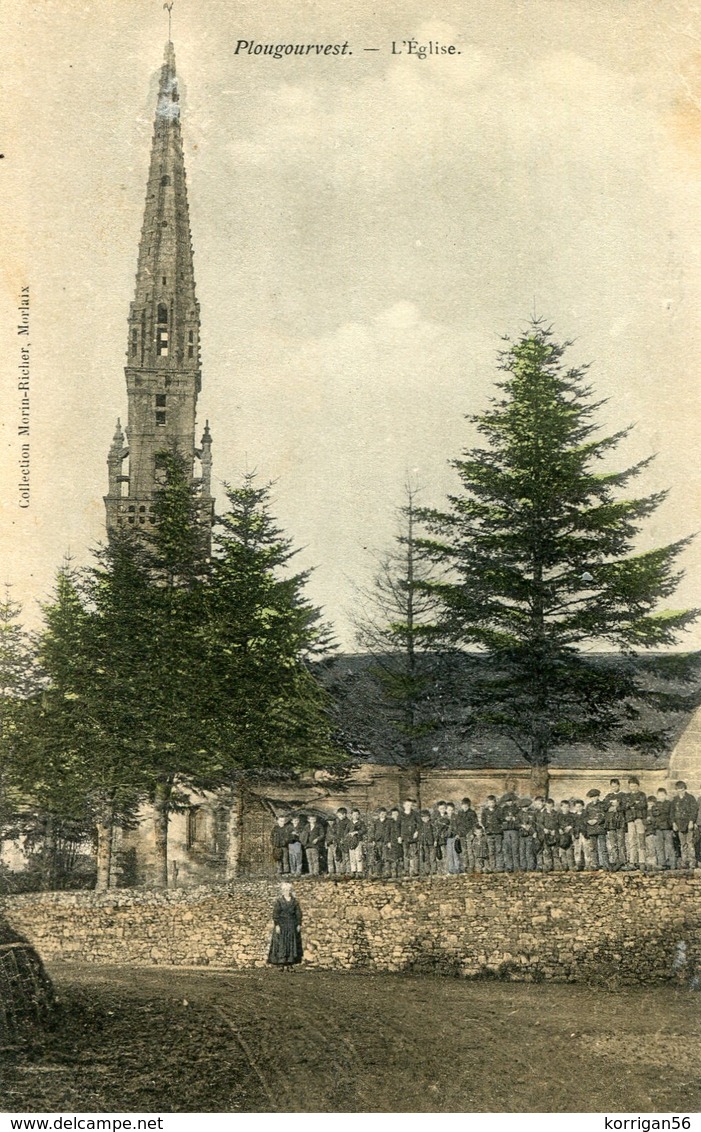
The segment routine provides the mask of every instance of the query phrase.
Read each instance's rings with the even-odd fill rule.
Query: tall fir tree
[[[42,676],[41,688],[25,701],[17,737],[16,782],[24,803],[25,825],[25,844],[32,846],[35,858],[41,861],[42,886],[46,888],[60,887],[65,880],[65,852],[72,856],[78,842],[89,834],[91,824],[89,800],[92,788],[91,772],[100,758],[100,730],[89,700],[93,673],[86,647],[86,631],[88,616],[82,595],[79,575],[68,559],[58,571],[53,598],[43,605],[44,626],[37,638],[36,653]]]
[[[681,577],[675,565],[689,538],[649,551],[635,550],[642,524],[664,500],[665,492],[634,498],[625,490],[651,463],[649,458],[621,471],[608,471],[602,466],[630,430],[601,437],[595,418],[602,402],[595,402],[583,368],[568,368],[562,359],[570,343],[558,344],[542,321],[534,320],[526,333],[500,354],[501,394],[484,414],[470,418],[488,445],[466,451],[454,464],[463,490],[449,497],[448,510],[427,510],[421,515],[432,535],[421,544],[453,576],[429,587],[442,602],[444,628],[457,647],[482,653],[473,671],[471,704],[473,723],[508,737],[531,767],[535,790],[547,789],[548,765],[556,749],[581,742],[603,748],[614,740],[644,751],[659,752],[666,745],[665,714],[688,707],[700,655],[665,654],[700,611],[659,609],[659,603],[673,594]]]
[[[79,576],[67,567],[60,571],[54,600],[45,607],[39,653],[47,684],[34,703],[27,728],[24,773],[34,795],[52,813],[87,814],[97,831],[99,888],[109,883],[113,825],[130,821],[140,800],[149,798],[153,806],[156,858],[155,885],[169,885],[168,834],[170,813],[188,800],[188,790],[232,784],[241,772],[326,765],[336,759],[326,695],[310,672],[307,657],[327,643],[317,612],[303,596],[306,573],[292,574],[287,568],[294,551],[267,512],[267,489],[255,487],[250,476],[241,490],[229,492],[231,509],[222,519],[213,559],[209,557],[209,526],[203,522],[197,485],[191,483],[177,454],[162,454],[162,487],[154,502],[154,523],[148,535],[115,530],[92,566]]]
[[[139,655],[133,660],[140,685],[136,696],[141,709],[142,764],[151,778],[156,858],[156,884],[165,887],[169,885],[168,832],[171,810],[185,799],[177,789],[177,782],[198,783],[222,768],[212,758],[204,736],[202,693],[208,678],[204,661],[203,593],[208,574],[210,525],[201,511],[200,485],[189,477],[185,461],[177,450],[165,450],[156,455],[161,486],[154,496],[152,531],[137,538],[142,554],[138,568],[144,571],[144,606],[133,610],[129,619],[138,618]]]
[[[114,827],[130,825],[142,800],[153,797],[160,767],[160,743],[168,740],[158,724],[154,728],[154,715],[159,708],[158,691],[164,689],[151,653],[161,644],[160,618],[143,543],[130,532],[114,531],[107,546],[97,550],[95,564],[84,573],[83,592],[89,611],[82,637],[92,673],[89,686],[81,682],[81,694],[90,701],[92,717],[101,729],[97,764],[91,767],[91,792],[97,832],[97,888],[109,886]]]
[[[416,797],[420,803],[422,780],[427,771],[440,764],[443,753],[442,741],[449,722],[453,673],[449,658],[442,648],[441,635],[437,625],[440,602],[428,584],[435,578],[435,569],[418,542],[416,489],[406,486],[405,502],[399,510],[400,531],[390,552],[381,559],[372,587],[362,593],[361,613],[356,618],[356,640],[371,657],[369,671],[375,692],[370,691],[370,704],[364,702],[363,719],[356,720],[356,730],[364,736],[366,747],[383,747],[395,763],[410,775]]]
[[[207,669],[211,677],[203,691],[210,703],[209,717],[216,722],[212,742],[235,770],[279,768],[289,770],[329,764],[339,757],[332,739],[328,697],[312,673],[308,659],[329,647],[329,634],[317,610],[303,594],[309,572],[292,572],[289,565],[296,552],[269,513],[270,486],[256,486],[254,473],[248,473],[239,488],[226,487],[228,509],[215,524],[210,578],[206,593]]]
[[[342,759],[330,717],[331,699],[311,671],[310,658],[329,649],[329,634],[318,612],[304,596],[308,572],[292,572],[289,565],[296,552],[269,513],[269,486],[256,486],[254,473],[248,473],[239,488],[226,487],[228,510],[215,521],[211,567],[206,594],[206,682],[202,686],[202,709],[208,746],[227,769],[222,779],[230,786],[234,817],[228,860],[233,873],[237,871],[240,846],[240,818],[245,780],[252,775],[278,773],[286,777],[307,768],[332,766]]]
[[[27,704],[22,735],[22,778],[25,792],[37,814],[44,814],[49,844],[66,823],[81,837],[92,830],[96,843],[96,887],[105,888],[110,882],[113,826],[130,821],[147,784],[130,734],[139,702],[133,695],[133,681],[124,678],[130,671],[123,657],[125,645],[132,643],[121,621],[114,632],[105,595],[107,571],[100,567],[80,574],[65,563],[58,574],[53,600],[43,606],[44,624],[37,645],[44,681],[40,694]],[[134,587],[132,583],[122,608],[135,605]]]
[[[20,621],[22,605],[12,599],[9,586],[5,587],[4,597],[0,602],[0,845],[16,808],[18,783],[21,777],[20,747],[23,718],[27,703],[40,689],[40,677],[32,644]]]
[[[104,888],[110,881],[113,826],[130,821],[140,800],[152,800],[156,855],[155,884],[168,885],[168,830],[170,811],[182,800],[175,783],[193,781],[212,773],[212,763],[203,744],[200,688],[207,679],[201,668],[203,642],[201,591],[207,572],[208,531],[200,516],[197,485],[191,484],[178,453],[159,453],[162,486],[154,501],[154,528],[148,536],[128,531],[112,531],[108,544],[97,553],[95,564],[78,577],[65,570],[60,573],[54,602],[45,608],[45,628],[40,641],[40,660],[49,680],[32,721],[33,747],[45,769],[57,765],[63,778],[62,796],[66,805],[73,794],[87,802],[97,836],[97,885]]]

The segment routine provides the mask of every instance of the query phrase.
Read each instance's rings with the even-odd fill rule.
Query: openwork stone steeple
[[[119,424],[108,456],[109,492],[105,498],[108,530],[150,525],[154,493],[159,487],[159,453],[176,450],[184,458],[190,476],[195,477],[195,460],[203,457],[202,520],[211,524],[213,503],[210,495],[211,437],[207,428],[202,450],[195,447],[196,403],[201,384],[199,343],[200,313],[195,291],[193,259],[180,121],[180,106],[173,44],[168,41],[161,69],[145,209],[139,250],[134,301],[130,305],[126,374],[129,407],[125,442]]]

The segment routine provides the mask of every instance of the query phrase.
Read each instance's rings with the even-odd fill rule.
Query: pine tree
[[[221,769],[208,748],[204,734],[202,689],[207,686],[208,674],[204,665],[203,588],[208,577],[209,521],[201,512],[199,485],[190,479],[183,457],[176,450],[157,453],[161,486],[154,496],[152,531],[136,537],[132,560],[142,578],[135,590],[143,599],[131,605],[123,628],[132,636],[134,678],[138,681],[134,701],[139,709],[140,764],[151,781],[157,868],[156,884],[168,886],[168,832],[170,812],[186,798],[176,787],[178,781],[196,783]],[[129,585],[123,595],[129,603]]]
[[[426,510],[422,516],[433,536],[422,545],[453,576],[430,587],[442,602],[445,633],[475,661],[471,707],[474,723],[508,737],[531,766],[536,789],[547,787],[547,767],[555,749],[580,742],[603,748],[614,740],[654,753],[665,747],[664,714],[689,705],[688,688],[698,665],[699,655],[662,654],[697,617],[700,611],[659,609],[659,603],[673,594],[681,577],[675,564],[690,538],[653,550],[635,551],[641,526],[666,497],[664,492],[632,499],[625,489],[651,463],[649,458],[621,471],[606,471],[602,465],[630,430],[601,437],[594,418],[599,407],[585,378],[586,368],[566,368],[563,358],[570,343],[559,344],[539,319],[500,355],[501,394],[486,412],[471,419],[488,445],[467,451],[453,463],[461,483],[461,493],[449,497],[448,510]]]
[[[22,725],[22,717],[28,700],[38,692],[40,678],[33,649],[28,635],[23,628],[19,620],[22,611],[21,604],[12,600],[9,586],[6,585],[4,599],[0,601],[0,842],[15,808],[14,801],[18,777],[18,746]]]
[[[243,488],[229,492],[231,511],[222,518],[213,559],[209,558],[209,528],[201,516],[197,485],[191,484],[179,456],[166,453],[162,456],[163,485],[155,500],[151,532],[114,531],[93,565],[79,575],[66,566],[59,574],[54,600],[44,608],[45,625],[39,641],[39,656],[47,684],[32,704],[25,730],[24,778],[39,806],[63,820],[87,817],[98,832],[98,887],[109,883],[112,826],[130,821],[140,800],[149,798],[153,805],[157,863],[155,884],[168,886],[168,825],[171,811],[187,801],[187,788],[205,789],[232,783],[240,772],[277,767],[286,771],[329,763],[336,757],[328,714],[328,699],[310,672],[306,657],[327,643],[318,613],[302,595],[307,575],[286,570],[294,551],[267,513],[267,489],[257,489],[249,476]]]
[[[30,701],[23,731],[23,768],[25,788],[39,810],[57,820],[61,818],[74,819],[83,811],[86,781],[83,772],[83,756],[91,751],[95,737],[92,731],[92,717],[81,701],[81,690],[88,682],[89,663],[86,659],[84,634],[87,614],[80,590],[80,578],[71,561],[66,559],[58,571],[52,599],[41,606],[45,624],[37,639],[37,658],[45,680],[41,693]]]
[[[249,473],[240,488],[226,487],[229,509],[215,524],[210,578],[206,593],[207,670],[210,678],[203,692],[210,704],[211,741],[234,770],[281,768],[287,770],[326,765],[338,758],[332,739],[328,697],[310,671],[309,659],[329,647],[329,635],[319,613],[303,595],[309,572],[291,573],[289,565],[296,552],[269,513],[270,486],[256,487],[254,473]]]
[[[109,885],[114,827],[130,825],[142,800],[154,797],[160,765],[161,744],[169,740],[161,725],[159,693],[167,681],[159,674],[153,653],[160,649],[163,637],[156,601],[155,586],[142,540],[130,532],[112,532],[108,545],[97,551],[95,564],[85,572],[83,591],[90,613],[84,626],[83,643],[92,671],[89,687],[80,679],[81,698],[87,700],[100,733],[99,761],[91,766],[91,793],[97,831],[97,888]]]
[[[448,721],[449,690],[452,684],[449,660],[442,648],[437,623],[439,601],[428,585],[434,578],[435,570],[417,542],[416,491],[407,485],[405,492],[406,503],[399,509],[400,529],[393,549],[381,559],[372,588],[362,594],[363,611],[356,620],[358,642],[373,660],[369,669],[377,694],[365,705],[364,719],[356,724],[359,730],[369,735],[369,745],[386,745],[387,735],[385,724],[389,724],[391,736],[388,751],[393,761],[411,774],[415,794],[420,803],[422,775],[441,762],[441,740]]]
[[[80,575],[67,563],[59,570],[53,600],[43,606],[44,626],[38,638],[38,655],[44,678],[42,692],[27,704],[22,735],[22,788],[45,828],[47,862],[53,855],[52,845],[65,825],[79,837],[95,832],[97,845],[97,888],[108,887],[110,876],[113,827],[131,819],[146,787],[134,746],[127,733],[132,724],[135,707],[128,681],[122,677],[128,666],[120,662],[122,644],[128,640],[120,623],[118,632],[108,632],[109,619],[94,601],[99,580],[105,585],[100,569]],[[47,866],[55,882],[57,869]]]
[[[241,813],[241,794],[246,777],[256,773],[291,775],[309,767],[328,767],[343,758],[336,744],[330,716],[331,700],[311,671],[310,659],[329,648],[329,634],[317,611],[303,595],[308,572],[292,573],[289,565],[296,552],[269,513],[269,486],[257,487],[252,472],[238,489],[226,486],[228,511],[216,520],[203,623],[206,636],[206,680],[202,684],[202,714],[205,743],[226,769],[220,780],[231,787],[235,814]],[[235,831],[228,858],[234,873],[237,867],[238,839]]]
[[[44,627],[39,644],[40,660],[48,682],[27,720],[24,766],[25,787],[54,819],[85,816],[97,834],[97,887],[109,884],[114,826],[131,822],[140,802],[147,798],[153,802],[157,863],[156,883],[166,886],[168,881],[167,836],[170,810],[181,800],[175,785],[212,773],[213,767],[203,746],[200,689],[207,679],[201,668],[203,639],[201,589],[207,574],[208,530],[200,515],[197,485],[193,485],[177,452],[158,453],[162,485],[154,500],[152,533],[113,531],[107,545],[97,551],[94,564],[79,575],[66,566],[59,573],[54,600],[44,607]]]
[[[90,825],[88,798],[91,785],[90,767],[99,747],[99,737],[94,718],[85,701],[83,690],[90,687],[91,666],[86,660],[84,632],[88,617],[80,593],[80,579],[69,560],[58,571],[53,599],[43,606],[44,627],[37,639],[37,658],[42,677],[41,687],[25,700],[16,737],[15,781],[23,803],[25,844],[33,847],[33,855],[41,862],[42,888],[53,888],[62,884],[62,848],[72,854],[78,841],[89,835]]]

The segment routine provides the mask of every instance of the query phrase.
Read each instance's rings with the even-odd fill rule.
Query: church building
[[[162,453],[177,452],[185,462],[189,478],[200,488],[202,521],[212,527],[214,502],[211,494],[212,440],[207,423],[197,446],[197,398],[201,388],[200,349],[200,311],[196,296],[174,47],[169,40],[161,70],[134,297],[129,310],[126,375],[129,417],[124,431],[119,420],[108,456],[108,492],[105,498],[107,530],[148,529],[153,520],[155,493],[160,485]],[[365,755],[342,780],[318,770],[294,782],[258,780],[236,790],[190,796],[190,806],[171,815],[169,833],[169,882],[176,886],[225,881],[238,872],[263,873],[273,869],[269,834],[276,814],[299,810],[329,816],[338,805],[356,804],[365,813],[421,792],[421,805],[432,806],[438,799],[468,796],[479,806],[489,793],[530,793],[530,770],[518,754],[494,736],[471,740],[457,734],[449,738],[433,769],[425,770],[422,781],[393,762],[389,742],[364,743]],[[580,747],[563,753],[550,768],[551,793],[557,798],[584,796],[592,786],[607,792],[609,777],[637,775],[646,793],[683,775],[695,793],[701,785],[701,712],[677,719],[671,754],[657,758],[615,745],[604,751]],[[114,859],[119,864],[113,880],[118,884],[149,884],[155,862],[152,822],[146,809],[137,828],[117,834]],[[350,713],[347,727],[352,731],[368,711],[368,657],[339,657],[327,664],[329,686]]]

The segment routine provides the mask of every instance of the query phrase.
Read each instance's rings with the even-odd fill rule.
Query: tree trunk
[[[111,806],[106,805],[96,824],[97,832],[97,854],[96,861],[97,869],[95,891],[102,891],[110,888],[113,839],[113,815]]]
[[[172,789],[172,784],[169,780],[157,784],[155,792],[153,807],[155,851],[155,865],[153,883],[156,888],[167,888],[169,879],[168,860],[168,840],[169,806]]]
[[[547,798],[549,789],[549,768],[547,764],[542,765],[535,765],[531,766],[530,781],[531,779],[531,791],[533,796],[541,795]]]
[[[243,788],[241,782],[237,782],[232,790],[232,801],[229,822],[229,841],[227,849],[226,872],[227,880],[233,879],[239,874],[240,868],[242,832],[243,828]]]
[[[413,773],[413,787],[418,810],[421,810],[421,795],[422,773],[422,769],[419,767],[415,767]]]
[[[42,865],[41,890],[50,892],[55,887],[56,871],[56,833],[53,815],[47,814],[44,825],[44,848]]]

